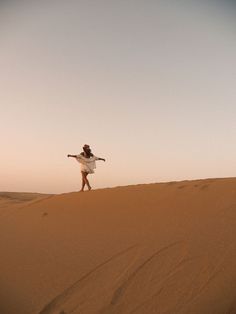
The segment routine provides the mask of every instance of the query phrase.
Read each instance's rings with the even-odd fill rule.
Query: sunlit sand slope
[[[13,314],[94,314],[128,314],[132,313],[143,314],[160,313],[209,314],[236,313],[236,178],[174,182],[131,186],[97,190],[91,192],[62,194],[24,204],[21,208],[12,206],[10,215],[3,215],[0,224],[1,273],[0,290],[0,313]]]

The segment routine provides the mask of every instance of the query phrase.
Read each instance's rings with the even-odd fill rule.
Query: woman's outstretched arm
[[[104,158],[96,157],[96,160],[101,160],[105,162],[105,159]]]
[[[74,155],[68,154],[67,157],[71,157],[76,158],[77,156],[78,155]]]

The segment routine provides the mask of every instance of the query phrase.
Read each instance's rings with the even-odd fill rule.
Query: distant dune
[[[16,208],[19,208],[27,206],[35,202],[49,197],[53,195],[51,194],[30,193],[28,192],[0,192],[0,219],[2,220],[5,215],[7,216],[11,215],[11,212],[15,213]],[[1,222],[4,223],[4,221]]]
[[[58,195],[43,195],[27,193],[0,193],[0,314],[129,314],[133,313],[142,314],[160,313],[171,314],[236,314],[236,178],[225,178],[150,184],[101,189],[80,193],[76,192]]]
[[[0,202],[3,203],[8,206],[9,205],[13,202],[23,202],[30,201],[38,199],[40,199],[51,196],[51,194],[30,193],[28,192],[0,192]],[[2,206],[0,204],[0,210]]]

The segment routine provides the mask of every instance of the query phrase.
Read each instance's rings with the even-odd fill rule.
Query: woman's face
[[[84,148],[83,149],[86,154],[88,154],[92,151],[91,150],[89,147],[86,147]]]

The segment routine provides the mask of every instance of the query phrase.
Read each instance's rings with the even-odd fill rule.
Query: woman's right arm
[[[71,157],[76,158],[78,156],[76,155],[72,155],[68,154],[67,157]]]

